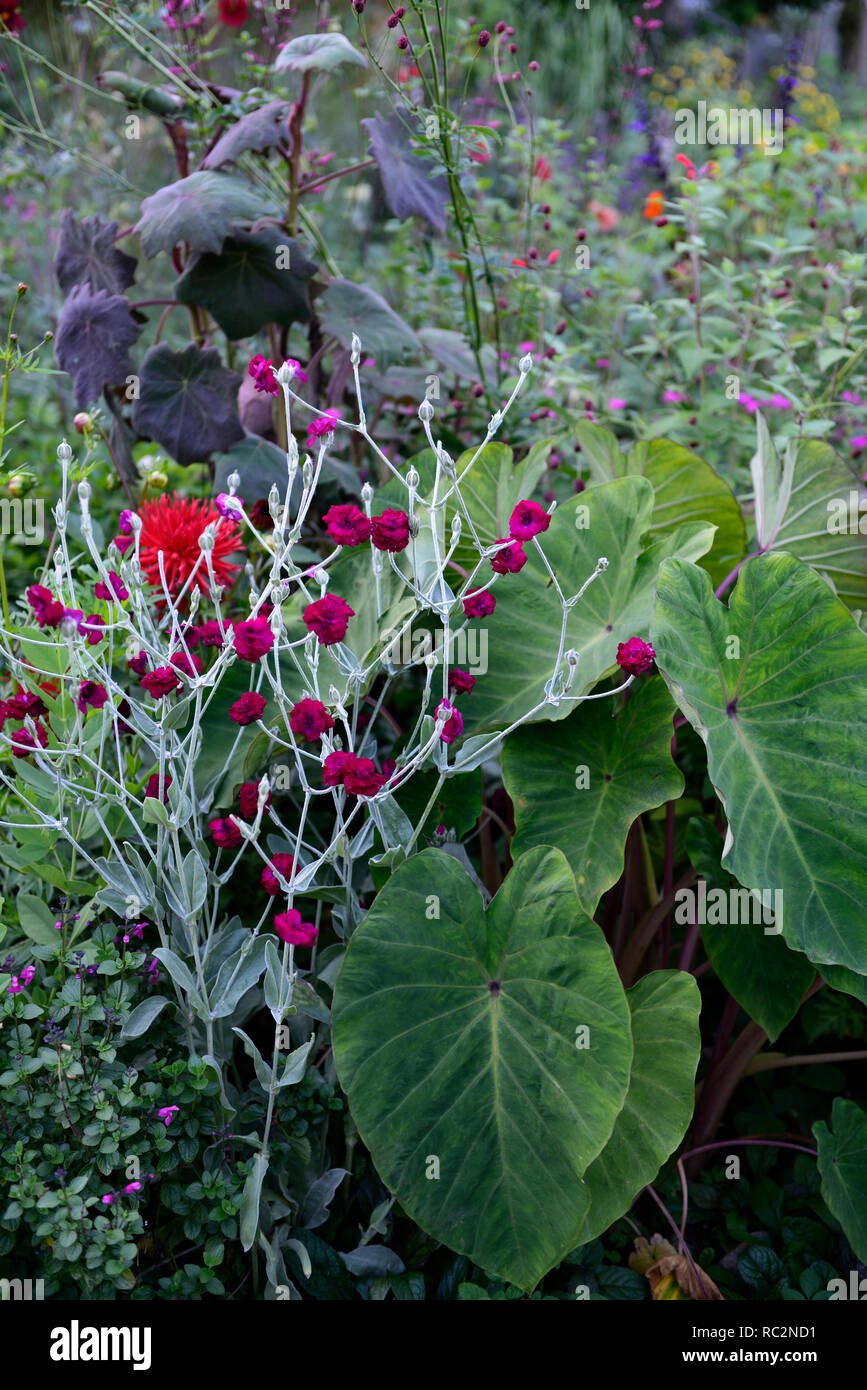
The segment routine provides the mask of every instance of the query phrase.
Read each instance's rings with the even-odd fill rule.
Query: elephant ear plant
[[[660,544],[644,551],[640,537],[652,497],[646,479],[618,479],[594,492],[591,507],[548,510],[519,494],[526,472],[511,473],[492,441],[533,365],[525,356],[512,393],[479,447],[455,463],[432,433],[432,402],[418,408],[430,453],[399,473],[368,433],[359,378],[360,341],[351,354],[359,410],[354,425],[315,411],[302,463],[293,431],[295,364],[252,363],[265,388],[284,397],[288,446],[285,492],[272,489],[267,520],[233,490],[208,504],[175,497],[121,514],[120,533],[103,554],[94,542],[87,481],[75,482],[72,450],[59,446],[64,486],[43,583],[31,585],[2,636],[3,657],[20,693],[5,705],[1,777],[8,794],[4,831],[30,850],[52,845],[74,895],[89,868],[97,906],[130,921],[146,915],[160,936],[154,954],[167,974],[173,997],[151,996],[135,1010],[126,1032],[141,1037],[163,1007],[175,1008],[192,1054],[216,1074],[226,1117],[233,1112],[227,1068],[239,1043],[251,1059],[263,1094],[262,1122],[240,1212],[241,1242],[252,1248],[281,1175],[269,1172],[269,1140],[277,1092],[300,1081],[328,1033],[329,1010],[312,985],[320,930],[333,932],[326,982],[335,981],[333,1041],[338,1076],[383,1179],[425,1230],[527,1290],[562,1256],[625,1209],[681,1139],[689,1117],[698,1052],[698,991],[690,975],[660,970],[625,992],[605,938],[587,911],[563,852],[543,846],[524,855],[491,902],[465,854],[430,822],[452,778],[477,770],[518,726],[623,693],[653,656],[628,625],[646,621]],[[354,429],[392,476],[379,495],[365,485],[363,507],[333,505],[323,519],[334,546],[317,559],[305,545],[326,453],[336,428]],[[531,680],[477,661],[477,678],[453,662],[495,610],[498,595],[525,586],[529,619],[544,596]],[[409,732],[377,768],[377,716],[399,687],[413,694]],[[506,725],[463,737],[476,681],[490,704],[502,683],[515,716]],[[260,986],[275,1027],[267,1056],[240,1027]],[[711,529],[687,525],[662,543],[665,555],[696,558],[710,543]],[[493,466],[500,479],[493,510],[478,505]],[[226,900],[245,873],[244,910],[230,915]],[[77,493],[81,516],[75,525],[66,503]],[[371,876],[381,892],[365,916]],[[602,539],[614,542],[615,564],[600,549]],[[384,506],[399,488],[405,506]]]

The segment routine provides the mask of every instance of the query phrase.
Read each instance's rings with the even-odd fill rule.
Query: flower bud
[[[72,458],[72,451],[65,438],[57,449],[57,457],[61,464],[68,464]]]
[[[407,472],[405,480],[409,489],[413,491],[417,490],[421,477],[413,465]]]
[[[358,365],[362,346],[361,341],[357,334],[353,333],[351,340],[351,362],[353,366]]]
[[[91,416],[85,412],[79,412],[74,416],[73,423],[75,429],[80,435],[94,428]]]
[[[91,496],[92,490],[90,485],[85,479],[77,484],[77,491],[80,501],[84,504],[88,502]]]
[[[235,471],[228,476],[227,483],[230,494],[234,494],[240,485],[240,474],[236,471]]]
[[[419,419],[424,423],[430,423],[434,415],[434,408],[429,398],[425,398],[419,406],[418,413]]]
[[[528,353],[519,360],[519,368],[522,375],[525,375],[530,372],[533,366],[533,359],[532,354]]]

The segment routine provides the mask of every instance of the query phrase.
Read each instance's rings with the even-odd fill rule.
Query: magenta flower
[[[33,693],[20,692],[10,697],[5,703],[4,711],[6,717],[22,720],[29,716],[35,719],[39,717],[47,715],[48,711],[46,706],[41,698]]]
[[[19,978],[13,975],[10,983],[6,988],[6,992],[16,994],[23,991],[23,987],[19,982]]]
[[[361,544],[370,539],[372,527],[368,518],[358,507],[352,504],[332,505],[322,518],[328,534],[338,545],[353,547]]]
[[[244,782],[239,789],[239,806],[241,817],[246,821],[254,821],[258,810],[259,786],[258,782]],[[269,790],[265,805],[267,809],[272,803],[272,796]]]
[[[334,727],[334,721],[325,706],[319,700],[303,699],[294,705],[290,713],[289,724],[295,737],[310,742],[318,741],[323,733]]]
[[[649,670],[652,666],[656,655],[654,649],[637,637],[632,637],[628,642],[618,644],[616,659],[617,663],[627,675],[634,676]]]
[[[194,679],[202,671],[203,667],[201,659],[194,655],[188,655],[185,651],[171,653],[170,662],[172,667],[190,679]]]
[[[217,818],[208,822],[208,827],[216,844],[220,848],[237,848],[243,843],[243,837],[233,817],[226,818]]]
[[[505,545],[491,559],[491,565],[494,572],[502,574],[519,572],[526,563],[527,557],[520,543],[512,542],[511,544]]]
[[[143,650],[133,658],[129,660],[128,664],[131,670],[140,676],[145,674],[148,669],[148,660],[147,655]]]
[[[473,689],[476,682],[476,678],[470,674],[458,668],[452,668],[449,673],[448,683],[450,692],[453,690],[459,693],[470,693]]]
[[[316,439],[331,433],[335,430],[336,422],[341,418],[338,409],[330,409],[321,416],[308,424],[307,449],[311,448]]]
[[[27,758],[36,749],[37,743],[43,747],[47,746],[48,736],[43,724],[36,724],[36,740],[27,730],[20,730],[13,734],[11,740],[11,750],[14,757]]]
[[[323,782],[326,787],[334,787],[342,783],[343,779],[344,768],[348,761],[353,758],[354,754],[341,750],[335,750],[326,757],[323,766]]]
[[[273,855],[272,865],[267,865],[263,868],[261,876],[261,884],[269,896],[277,896],[282,890],[276,874],[279,874],[289,883],[295,861],[292,856],[286,853],[277,853]]]
[[[94,593],[97,598],[108,602],[119,601],[123,601],[129,598],[129,594],[120,577],[115,571],[109,571],[109,586],[99,580],[95,585]]]
[[[686,399],[685,394],[674,390],[667,390],[663,392],[662,400],[667,403],[679,403]]]
[[[382,551],[399,552],[406,548],[409,542],[409,516],[401,510],[389,508],[379,517],[372,519],[372,542],[374,547]]]
[[[273,647],[275,638],[267,618],[259,617],[234,623],[234,644],[236,652],[241,659],[252,662],[258,661]]]
[[[29,986],[34,978],[36,971],[34,965],[26,965],[20,972],[19,978],[23,986]]]
[[[179,1107],[176,1105],[161,1107],[157,1113],[159,1118],[164,1120],[167,1129],[173,1120],[174,1114],[179,1112]]]
[[[105,626],[105,621],[100,615],[91,615],[87,618],[82,620],[79,626],[79,631],[85,634],[88,645],[92,646],[97,644],[103,640],[105,634],[102,630]]]
[[[293,378],[306,383],[310,380],[307,375],[302,369],[300,364],[296,359],[288,358],[285,364],[292,368]]]
[[[318,929],[312,923],[304,923],[301,918],[301,914],[295,908],[275,916],[274,928],[276,933],[281,940],[290,944],[304,947],[311,946],[318,936]]]
[[[528,540],[538,534],[547,530],[550,524],[550,517],[538,503],[526,499],[519,502],[510,518],[509,534],[512,539],[521,542]]]
[[[231,520],[237,518],[239,510],[244,507],[244,499],[236,495],[234,496],[225,493],[221,493],[216,496],[215,503],[216,508],[223,517]]]
[[[182,683],[176,671],[171,666],[164,666],[147,673],[141,679],[140,684],[153,698],[160,699],[182,688]]]
[[[267,704],[267,700],[257,692],[248,692],[238,699],[229,709],[228,713],[231,720],[241,726],[245,726],[257,721],[261,716]]]
[[[441,741],[447,744],[452,743],[455,739],[460,737],[463,731],[463,717],[448,701],[443,700],[437,708],[436,712],[437,718],[444,714],[448,716],[440,734]]]
[[[488,590],[479,590],[466,595],[463,600],[463,608],[466,618],[482,618],[493,613],[496,605],[496,600],[493,594]]]
[[[256,392],[267,393],[276,396],[280,394],[280,388],[275,375],[273,362],[269,359],[265,359],[262,354],[258,354],[251,359],[248,369],[248,374],[254,381]]]
[[[356,615],[345,600],[336,595],[328,594],[318,600],[313,602],[306,607],[303,614],[303,620],[309,631],[314,632],[322,646],[328,646],[342,641],[346,633],[349,618]]]
[[[39,628],[46,626],[57,627],[64,617],[64,609],[62,604],[54,598],[50,590],[44,586],[36,584],[26,590],[26,595],[29,605],[34,611]]]
[[[199,639],[204,647],[222,648],[225,642],[225,628],[221,630],[221,624],[216,620],[209,620],[198,627]]]
[[[88,707],[99,709],[105,705],[109,698],[108,693],[102,684],[89,680],[81,683],[77,699],[77,706],[80,712],[85,713]]]
[[[159,787],[160,783],[160,779],[159,772],[154,772],[149,778],[145,790],[145,798],[160,799]],[[167,805],[168,797],[168,789],[172,783],[173,779],[170,775],[164,773],[163,780],[162,802]]]

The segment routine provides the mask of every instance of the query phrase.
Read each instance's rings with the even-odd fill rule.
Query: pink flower
[[[464,692],[469,693],[473,690],[476,680],[474,676],[458,668],[452,668],[449,673],[448,683],[450,691]]]
[[[550,524],[550,517],[538,503],[526,499],[519,502],[511,515],[509,531],[512,539],[518,541],[525,541],[542,532],[546,531]]]
[[[304,610],[303,619],[309,631],[314,632],[322,646],[328,646],[342,641],[346,633],[349,618],[356,615],[345,600],[336,595],[328,594],[309,605]]]
[[[288,358],[285,363],[292,369],[293,378],[305,383],[309,381],[307,374],[302,369],[300,364],[296,359]],[[326,162],[324,159],[319,162]]]
[[[182,683],[174,669],[169,666],[163,666],[145,674],[141,679],[140,684],[153,698],[160,699],[182,688]]]
[[[562,252],[558,249],[554,249],[549,254],[547,258],[547,263],[550,265],[555,264],[559,259]]]
[[[198,626],[198,637],[204,647],[222,648],[225,642],[225,628],[221,631],[221,624],[216,620],[210,620]]]
[[[132,1181],[124,1187],[124,1192],[129,1195],[136,1191],[141,1190],[142,1186],[141,1182],[137,1181]]]
[[[491,566],[495,573],[503,574],[519,572],[526,563],[527,557],[520,543],[514,541],[510,544],[506,545],[491,558]]]
[[[265,359],[262,354],[258,354],[251,359],[248,369],[248,374],[254,381],[256,392],[267,393],[276,396],[280,394],[280,388],[275,375],[273,363],[270,359]]]
[[[311,448],[317,438],[331,433],[335,430],[336,422],[341,418],[338,409],[330,409],[321,416],[308,424],[307,449]]]
[[[221,516],[230,520],[237,518],[238,513],[244,506],[244,499],[236,495],[232,495],[224,493],[219,493],[215,500],[215,505]]]
[[[686,399],[685,394],[677,391],[668,390],[663,392],[662,399],[665,403],[679,403]]]
[[[36,739],[26,730],[20,730],[13,734],[11,740],[11,749],[13,757],[26,758],[35,750],[37,743],[43,747],[47,746],[48,736],[44,727],[40,724],[36,724]]]
[[[26,594],[29,605],[34,611],[39,628],[46,626],[57,627],[64,617],[64,607],[59,601],[55,600],[50,590],[43,586],[36,584],[27,589]]]
[[[363,543],[371,538],[371,523],[362,511],[354,504],[332,505],[323,517],[328,535],[339,545],[353,547]]]
[[[39,696],[25,692],[19,692],[9,698],[4,707],[6,717],[22,720],[29,716],[35,719],[48,713],[47,707]]]
[[[98,599],[110,602],[117,600],[123,601],[129,598],[129,594],[120,577],[115,571],[109,571],[109,586],[100,581],[95,584],[95,595]]]
[[[167,1129],[173,1120],[174,1114],[179,1112],[179,1107],[176,1105],[161,1107],[157,1113],[159,1118],[164,1120]]]
[[[758,401],[753,397],[747,393],[743,392],[739,392],[738,401],[743,404],[750,414],[755,413],[758,407]]]
[[[148,780],[145,791],[146,798],[156,799],[160,799],[167,805],[168,799],[168,789],[171,785],[173,780],[170,775],[164,773],[163,780],[163,791],[161,799],[159,792],[160,782],[160,777],[159,772],[152,773]],[[141,935],[141,931],[137,934]]]
[[[443,700],[437,708],[436,712],[437,718],[444,714],[448,716],[440,734],[441,741],[447,744],[452,743],[455,739],[460,737],[463,731],[463,717],[448,701]]]
[[[230,719],[238,725],[245,726],[255,722],[260,718],[267,704],[267,700],[257,692],[248,692],[231,705],[228,712]]]
[[[275,916],[274,928],[277,935],[281,940],[290,944],[303,947],[312,946],[318,935],[318,930],[312,923],[304,923],[301,918],[301,914],[294,908]]]
[[[201,659],[194,655],[188,655],[184,651],[172,653],[170,661],[172,667],[190,679],[194,679],[203,669]]]
[[[853,453],[858,453],[867,447],[867,435],[856,435],[851,438],[850,445]]]
[[[253,662],[260,660],[273,647],[275,638],[267,618],[260,617],[234,623],[234,642],[235,650],[241,659]]]
[[[267,894],[273,897],[278,895],[282,890],[277,875],[281,875],[289,883],[295,862],[290,854],[280,852],[273,855],[271,866],[267,865],[263,868],[261,876],[261,883]]]
[[[120,514],[118,522],[118,531],[121,536],[126,537],[132,536],[133,531],[131,518],[136,514],[130,509],[123,509]]]
[[[109,1205],[113,1204],[115,1198],[112,1193],[105,1193],[101,1198],[102,1204]]]
[[[409,542],[409,516],[401,510],[389,508],[379,517],[372,519],[372,543],[379,551],[398,552],[406,548]]]
[[[240,830],[232,817],[217,818],[208,822],[208,827],[217,846],[221,848],[236,848],[242,844],[243,838]]]
[[[80,712],[84,713],[89,706],[95,709],[101,709],[108,700],[108,693],[102,684],[88,680],[81,683],[77,699],[77,706]]]
[[[325,706],[320,701],[312,699],[303,699],[293,706],[289,719],[290,727],[296,738],[302,738],[308,742],[317,742],[323,733],[334,727],[334,721]]]
[[[239,806],[241,817],[246,821],[254,821],[258,811],[259,786],[258,782],[244,782],[239,789]],[[265,808],[270,807],[272,803],[272,796],[269,790],[265,804]]]
[[[628,404],[626,400],[622,398],[615,398],[610,399],[608,403],[609,409],[613,411],[624,409]]]
[[[488,590],[478,590],[466,595],[463,600],[463,608],[466,618],[482,618],[493,613],[496,605],[496,600],[493,594]]]
[[[129,660],[128,665],[133,672],[141,676],[147,672],[148,666],[148,660],[147,655],[143,650],[133,658]]]
[[[617,663],[627,675],[633,676],[643,673],[651,668],[656,655],[654,649],[637,637],[632,637],[628,642],[618,644],[616,659]]]
[[[326,787],[334,787],[342,783],[345,764],[356,755],[342,750],[335,750],[326,757],[323,766],[323,782]]]
[[[385,774],[377,772],[374,761],[369,758],[358,757],[351,753],[350,760],[344,765],[343,776],[344,786],[347,792],[351,795],[373,796],[381,789],[388,779]]]
[[[101,629],[105,628],[105,621],[100,615],[91,615],[81,621],[79,625],[79,631],[85,634],[86,638],[87,644],[91,646],[96,645],[104,639],[104,633]]]

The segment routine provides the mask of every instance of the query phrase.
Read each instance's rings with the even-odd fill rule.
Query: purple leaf
[[[447,180],[444,175],[431,176],[431,163],[413,151],[411,140],[413,127],[409,119],[398,114],[386,119],[380,114],[362,121],[369,133],[372,152],[379,168],[387,203],[396,217],[405,219],[418,214],[440,231],[445,231],[446,221]]]
[[[237,395],[241,380],[237,374],[223,367],[216,349],[203,350],[193,343],[178,353],[162,343],[149,349],[142,364],[139,399],[133,405],[132,423],[140,435],[153,439],[183,465],[207,460],[212,453],[226,451],[245,436],[237,411]]]
[[[93,291],[105,290],[112,294],[120,294],[134,282],[136,259],[115,247],[118,222],[106,222],[98,214],[77,221],[70,209],[65,209],[62,213],[53,269],[61,289],[67,293],[75,286],[87,281]]]
[[[140,335],[141,327],[133,321],[129,303],[123,295],[112,295],[103,290],[94,293],[87,283],[76,286],[69,295],[60,313],[55,340],[55,355],[58,365],[72,377],[76,403],[80,410],[99,399],[105,386],[122,383],[133,371],[128,352],[129,345]]]

